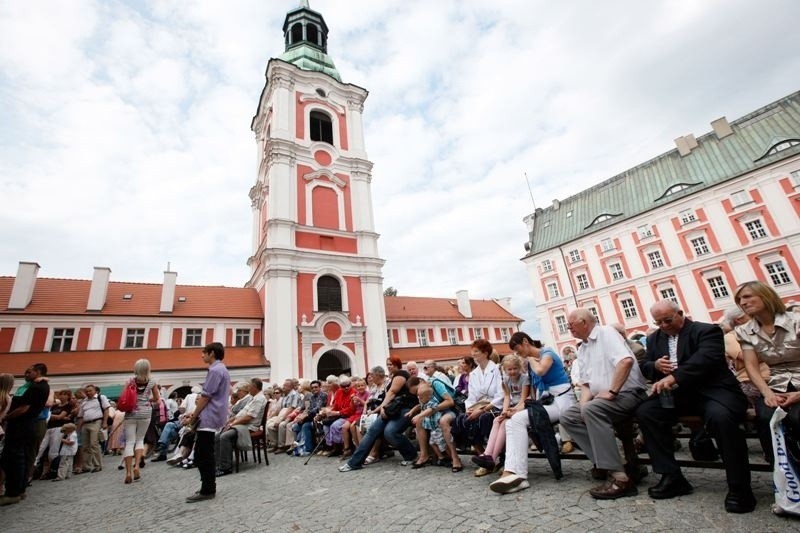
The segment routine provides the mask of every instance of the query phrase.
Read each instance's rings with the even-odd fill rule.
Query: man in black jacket
[[[652,396],[640,405],[636,413],[655,472],[662,475],[660,482],[647,491],[653,499],[664,499],[692,493],[693,488],[683,476],[674,456],[672,427],[680,415],[698,415],[702,417],[706,428],[716,440],[725,466],[729,490],[725,500],[726,512],[742,513],[751,512],[755,507],[756,502],[751,489],[747,446],[741,425],[747,406],[747,400],[725,361],[723,332],[717,325],[694,322],[685,317],[678,305],[669,300],[656,302],[651,308],[651,315],[658,330],[647,338],[647,358],[640,365],[643,374],[654,383]]]

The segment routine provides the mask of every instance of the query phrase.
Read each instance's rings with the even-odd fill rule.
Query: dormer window
[[[621,215],[623,213],[616,213],[612,214],[608,213],[602,213],[595,218],[586,228],[605,222],[613,218]]]
[[[686,184],[678,184],[671,187],[665,192],[664,196],[669,196],[686,189],[690,186]]]
[[[800,140],[793,139],[778,143],[769,150],[766,155],[773,155],[779,152],[790,148],[797,145],[800,145]]]

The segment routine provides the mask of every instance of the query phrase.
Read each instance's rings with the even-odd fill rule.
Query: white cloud
[[[732,119],[796,90],[800,59],[794,51],[800,7],[793,1],[777,0],[767,9],[746,0],[697,2],[529,2],[313,0],[330,27],[329,52],[345,81],[368,88],[364,128],[368,153],[374,162],[373,197],[386,283],[407,295],[451,296],[461,288],[480,298],[511,296],[517,313],[533,320],[530,282],[520,261],[526,236],[522,218],[532,210],[523,173],[530,177],[537,205],[543,207],[668,150],[677,135],[709,131],[709,122],[725,114]],[[83,2],[4,2],[0,6],[0,195],[5,201],[0,273],[14,274],[18,260],[38,260],[46,276],[89,277],[92,265],[110,265],[115,280],[159,281],[168,260],[179,273],[180,282],[240,285],[249,277],[251,215],[247,193],[255,178],[257,159],[249,126],[263,83],[267,59],[283,53],[282,18],[298,2],[218,2],[167,0],[146,4]]]

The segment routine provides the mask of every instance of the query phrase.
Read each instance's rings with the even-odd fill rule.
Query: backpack
[[[137,394],[136,385],[133,379],[130,379],[123,389],[117,402],[117,410],[127,413],[131,413],[136,410],[137,404]]]

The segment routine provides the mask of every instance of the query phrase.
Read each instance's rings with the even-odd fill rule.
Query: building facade
[[[525,218],[529,234],[524,261],[529,272],[542,331],[560,349],[575,343],[567,328],[567,312],[577,307],[589,307],[603,323],[621,322],[629,333],[649,329],[649,307],[659,299],[672,299],[696,320],[715,322],[734,304],[732,296],[739,283],[755,279],[770,283],[785,300],[800,299],[800,271],[797,260],[800,243],[800,92],[790,95],[729,123],[724,117],[711,123],[713,131],[696,138],[692,134],[675,139],[676,148],[573,196],[536,211]]]

